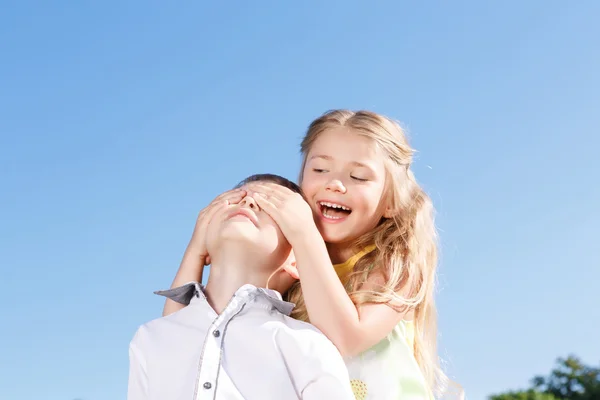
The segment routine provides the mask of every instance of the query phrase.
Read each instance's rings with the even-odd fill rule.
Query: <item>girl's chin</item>
[[[351,247],[351,245],[353,238],[349,237],[345,235],[333,232],[326,232],[321,231],[322,236],[327,245],[331,247],[342,248],[342,249]]]

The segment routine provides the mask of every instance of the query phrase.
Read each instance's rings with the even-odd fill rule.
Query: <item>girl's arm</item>
[[[202,282],[203,272],[206,261],[206,256],[202,254],[202,251],[195,246],[193,241],[190,242],[185,252],[179,268],[170,288],[175,288],[193,281],[198,282]],[[167,298],[163,310],[163,316],[166,316],[178,311],[186,306]]]
[[[310,322],[323,332],[336,346],[343,356],[351,356],[356,355],[370,348],[384,338],[404,318],[405,312],[398,312],[384,304],[368,304],[361,306],[357,309],[345,290],[332,265],[323,239],[315,226],[313,232],[295,240],[292,244],[295,255],[302,288],[302,292],[309,316]],[[384,283],[383,275],[374,275],[361,289],[369,290]]]
[[[390,333],[405,315],[384,304],[367,304],[357,309],[345,290],[332,265],[323,239],[315,224],[311,208],[301,195],[281,186],[270,184],[254,184],[248,189],[256,194],[254,198],[258,205],[274,219],[292,246],[296,259],[304,299],[311,323],[321,330],[336,346],[343,356],[350,356],[358,354],[373,346]],[[366,290],[376,287],[378,282],[383,283],[383,276],[373,276],[361,289]]]
[[[216,212],[230,205],[239,203],[246,195],[246,190],[239,188],[224,193],[215,198],[209,205],[200,212],[195,225],[192,237],[187,247],[179,268],[170,288],[176,288],[192,281],[202,283],[203,271],[209,257],[206,247],[206,233],[208,225]],[[167,298],[163,310],[163,316],[169,315],[185,307],[184,305]]]

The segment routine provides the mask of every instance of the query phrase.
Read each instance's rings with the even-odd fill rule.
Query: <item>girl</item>
[[[311,124],[301,146],[303,158],[300,183],[309,205],[297,194],[274,185],[257,185],[249,189],[257,193],[256,202],[277,222],[294,249],[300,279],[287,296],[296,306],[293,317],[309,321],[327,335],[345,357],[357,399],[426,399],[444,391],[448,380],[440,369],[436,349],[437,334],[434,295],[437,261],[436,232],[431,201],[417,183],[410,168],[413,153],[400,126],[388,118],[371,112],[338,110],[326,113]]]
[[[316,326],[336,345],[346,359],[356,400],[376,399],[429,399],[445,390],[448,381],[439,366],[436,348],[437,334],[434,295],[437,260],[436,232],[434,224],[432,203],[417,183],[410,169],[413,153],[400,126],[386,117],[367,111],[334,110],[325,114],[311,124],[301,146],[303,158],[300,182],[308,203],[297,193],[269,184],[250,184],[245,189],[253,192],[257,204],[276,221],[294,249],[300,281],[288,292],[288,299],[296,304],[293,316]],[[174,284],[198,279],[198,269],[182,265]],[[181,306],[166,304],[165,315]]]

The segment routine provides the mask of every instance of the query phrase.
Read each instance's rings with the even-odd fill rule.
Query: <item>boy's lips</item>
[[[256,214],[252,211],[246,208],[239,208],[235,210],[231,212],[230,212],[226,219],[228,220],[233,218],[237,216],[242,216],[248,219],[256,226],[258,226],[258,220]]]

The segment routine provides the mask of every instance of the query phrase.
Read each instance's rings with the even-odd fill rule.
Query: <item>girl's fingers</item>
[[[264,182],[266,183],[260,183],[256,184],[256,187],[262,189],[258,191],[266,191],[270,193],[277,194],[281,196],[284,196],[295,193],[288,188],[287,188],[278,184],[273,183],[269,182]]]
[[[246,190],[239,188],[241,189],[235,189],[231,191],[226,192],[216,197],[214,201],[219,201],[223,199],[228,199],[243,198],[246,194]]]
[[[237,191],[233,192],[228,192],[216,198],[213,201],[209,206],[209,207],[215,205],[219,205],[225,202],[225,204],[236,204],[240,202],[246,195],[246,191]]]
[[[274,191],[268,188],[263,186],[264,187],[259,187],[253,188],[253,193],[260,195],[264,195],[271,201],[276,205],[279,204],[285,200],[285,194]],[[277,203],[275,203],[276,200]]]
[[[283,205],[284,200],[280,198],[276,195],[271,195],[271,196],[260,193],[257,193],[257,196],[267,200],[275,207],[279,209],[281,209],[282,203]]]
[[[262,184],[256,183],[249,187],[249,190],[252,192],[264,193],[270,195],[275,191],[271,188]]]
[[[215,197],[211,203],[217,202],[223,199],[233,196],[237,196],[246,191],[244,191],[244,190],[240,188],[241,189],[236,189],[228,191],[225,192]]]
[[[242,192],[244,193],[231,194],[233,195],[229,196],[224,199],[227,203],[228,204],[236,204],[240,202],[246,195],[246,192]]]
[[[214,209],[219,209],[222,207],[232,204],[237,204],[247,195],[247,191],[244,189],[235,189],[224,193],[218,196],[205,208],[200,212],[198,219],[206,219],[207,216],[212,217],[212,213],[213,215],[216,210]]]
[[[273,203],[266,197],[264,195],[258,194],[257,194],[254,198],[259,207],[263,210],[274,219],[276,219],[276,215],[277,215],[276,211],[277,209]]]
[[[208,225],[214,216],[218,211],[223,209],[227,207],[230,203],[229,204],[229,200],[224,199],[212,205],[208,211],[207,209],[207,215],[206,213],[205,219]]]
[[[277,187],[273,186],[269,186],[266,184],[262,184],[256,183],[251,189],[254,191],[264,193],[269,195],[277,193]]]
[[[205,228],[213,217],[216,212],[221,209],[225,207],[229,204],[227,200],[223,200],[217,201],[215,200],[201,212],[198,218],[198,224],[203,228]]]

